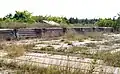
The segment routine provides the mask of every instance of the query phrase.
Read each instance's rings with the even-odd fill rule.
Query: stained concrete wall
[[[112,32],[113,28],[109,27],[83,27],[79,28],[69,28],[72,29],[79,33],[82,32]]]
[[[43,28],[35,29],[27,28],[21,29],[17,29],[17,35],[13,29],[0,29],[0,39],[12,38],[13,40],[15,37],[15,33],[17,36],[17,38],[40,38],[43,37],[41,38],[50,37],[58,37],[64,35],[65,32],[69,32],[71,31],[69,30],[74,31],[78,33],[89,32],[112,32],[113,28],[109,27],[98,27],[94,28],[88,27],[81,27],[77,28]]]
[[[9,40],[10,39],[14,39],[14,34],[13,29],[0,29],[0,40],[5,39]]]

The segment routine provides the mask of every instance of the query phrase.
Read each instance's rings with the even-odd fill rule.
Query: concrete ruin
[[[109,27],[77,27],[75,28],[30,28],[16,29],[17,30],[16,33],[14,29],[0,29],[0,39],[7,39],[22,38],[39,38],[44,37],[42,38],[49,37],[58,37],[64,35],[65,33],[71,31],[69,30],[74,31],[77,33],[82,33],[80,34],[87,32],[113,32],[113,28]]]

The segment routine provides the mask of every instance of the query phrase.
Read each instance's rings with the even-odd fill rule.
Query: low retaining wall
[[[5,39],[10,39],[14,38],[14,35],[13,37],[14,33],[13,29],[0,29],[0,40]]]
[[[16,31],[13,29],[0,29],[0,39],[9,39],[13,38],[11,39],[18,38],[41,38],[42,37],[44,38],[47,37],[45,38],[50,37],[58,37],[64,35],[64,33],[69,32],[71,31],[69,30],[74,31],[78,33],[82,33],[85,32],[83,33],[88,32],[112,32],[113,30],[113,28],[109,27],[98,27],[94,28],[88,27],[81,27],[79,28],[46,28],[32,29],[28,28],[30,29],[26,28],[22,29],[15,29],[18,31]]]

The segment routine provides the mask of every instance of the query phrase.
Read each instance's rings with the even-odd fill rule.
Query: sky
[[[33,13],[33,15],[43,15],[60,16],[65,16],[69,18],[70,17],[77,17],[82,19],[83,18],[112,18],[117,15],[120,11],[120,0],[0,0],[0,17],[4,17],[5,15],[10,13],[14,14],[16,10],[19,11],[27,10],[28,11]]]

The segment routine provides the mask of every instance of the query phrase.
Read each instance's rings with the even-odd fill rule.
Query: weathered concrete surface
[[[96,28],[88,27],[81,27],[77,28],[65,28],[67,29],[63,28],[38,28],[40,29],[36,28],[29,28],[21,29],[17,29],[17,32],[16,32],[12,29],[0,29],[0,39],[12,38],[10,37],[14,38],[15,37],[15,33],[16,34],[18,38],[37,38],[35,37],[40,38],[43,37],[41,38],[54,37],[58,37],[64,35],[65,32],[69,32],[70,30],[73,31],[73,30],[78,33],[82,33],[85,32],[83,33],[88,32],[111,32],[112,28],[110,27],[94,27]]]
[[[13,39],[14,37],[13,33],[13,29],[0,29],[0,40],[5,39],[11,39],[9,38]]]
[[[94,71],[96,72],[97,70],[97,73],[94,74],[98,74],[98,72],[101,72],[101,71],[106,73],[119,74],[120,74],[120,68],[117,67],[105,66],[103,62],[101,61],[103,60],[97,60],[96,63],[98,64],[92,64],[93,60],[94,59],[85,58],[83,59],[76,57],[69,56],[69,57],[62,55],[53,55],[49,54],[35,53],[26,53],[25,55],[14,59],[7,59],[9,58],[5,59],[4,57],[4,60],[9,61],[7,62],[13,61],[13,60],[17,62],[17,64],[21,64],[19,65],[27,63],[29,63],[27,64],[32,63],[33,66],[34,64],[42,67],[46,67],[50,65],[65,66],[69,66],[67,67],[82,69],[89,70],[93,67],[90,66],[94,66],[95,67]]]
[[[35,53],[26,53],[25,55],[18,57],[14,59],[7,59],[9,58],[5,59],[9,61],[11,60],[14,61],[18,61],[19,64],[29,63],[33,63],[36,64],[37,62],[37,65],[46,67],[49,65],[47,64],[53,65],[57,65],[64,66],[68,65],[70,67],[85,69],[90,69],[93,59],[85,58],[76,57],[72,56],[69,56],[69,59],[67,56],[63,55],[55,55],[51,54]],[[95,41],[85,40],[84,42],[72,41],[71,41],[73,45],[79,46],[83,45],[83,46],[87,43],[93,43],[97,44],[98,47],[99,45],[99,49],[94,49],[97,50],[110,50],[111,54],[112,53],[118,52],[120,45],[120,43],[117,44],[117,43],[112,44],[112,46],[106,45],[101,45],[102,43],[107,42],[113,41],[120,40],[120,34],[104,34],[106,37],[106,39],[102,41]],[[32,40],[23,40],[16,42],[13,43],[20,45],[18,44],[24,44],[37,43],[36,46],[39,47],[44,45],[45,46],[51,44],[49,43],[53,44],[53,45],[57,50],[57,46],[60,46],[56,44],[63,44],[59,42],[61,41],[59,40],[43,41],[42,41],[39,39],[32,39],[34,40],[30,39]],[[105,65],[102,60],[97,60],[97,64],[95,64],[95,71],[99,71],[103,70],[103,72],[106,72],[114,74],[120,74],[120,68],[116,67],[108,66]],[[5,52],[1,52],[0,55],[1,56],[5,56],[6,54]],[[66,44],[65,44],[65,46],[70,46]],[[91,48],[90,50],[92,50]],[[55,44],[57,45],[54,45]]]

